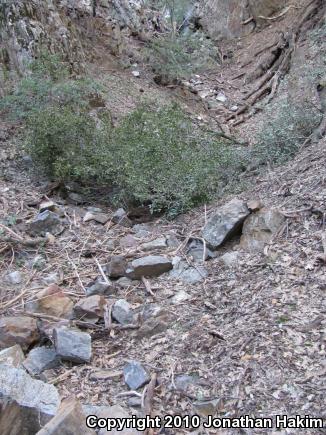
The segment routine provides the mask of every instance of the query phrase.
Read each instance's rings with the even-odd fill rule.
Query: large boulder
[[[25,370],[5,364],[0,364],[0,431],[1,435],[29,435],[37,433],[57,412],[60,404],[59,394],[54,386],[32,378]]]
[[[263,209],[251,215],[244,223],[240,243],[241,247],[252,251],[263,250],[265,244],[270,242],[274,234],[279,230],[280,226],[284,223],[285,219],[284,215],[279,212],[278,210],[270,208],[263,208]]]
[[[244,202],[238,199],[234,199],[218,209],[214,215],[209,220],[205,226],[202,233],[205,240],[212,249],[216,249],[222,245],[227,240],[241,230],[244,220],[249,216],[250,212]]]

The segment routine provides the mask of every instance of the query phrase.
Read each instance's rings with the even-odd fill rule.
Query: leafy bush
[[[257,144],[254,148],[253,152],[253,156],[257,158],[260,163],[265,164],[280,164],[284,162],[294,155],[305,140],[311,135],[313,131],[319,124],[322,116],[318,110],[311,104],[304,102],[299,104],[286,98],[279,103],[273,105],[267,109],[266,119],[269,119],[263,125],[257,137]]]

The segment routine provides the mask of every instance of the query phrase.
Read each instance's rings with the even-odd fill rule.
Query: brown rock
[[[0,348],[3,349],[10,346],[14,346],[15,344],[19,344],[23,350],[27,350],[32,344],[36,343],[39,339],[39,332],[36,319],[30,317],[24,316],[17,317],[3,317],[0,321]]]
[[[60,407],[56,416],[49,421],[36,435],[70,435],[74,434],[83,435],[92,435],[97,433],[86,426],[86,416],[84,413],[81,405],[76,398],[70,397],[62,402]]]
[[[264,208],[258,212],[253,214],[245,221],[240,242],[241,247],[254,251],[263,250],[266,243],[270,242],[273,236],[278,230],[285,220],[285,218],[279,211],[275,209]]]
[[[85,223],[93,220],[104,225],[105,224],[107,223],[110,218],[107,214],[103,213],[97,213],[87,212],[84,217],[83,220]]]
[[[106,303],[104,296],[100,295],[93,295],[79,301],[74,307],[74,312],[76,316],[83,319],[83,320],[92,321],[96,322],[99,318],[103,317],[104,313],[104,307]]]
[[[37,313],[42,313],[51,315],[56,317],[65,318],[71,318],[72,314],[73,305],[73,301],[68,297],[64,293],[60,287],[56,284],[51,284],[50,286],[36,294],[36,300],[27,303],[26,306],[27,311],[31,311]]]
[[[127,262],[123,256],[112,256],[111,259],[110,263],[108,264],[106,268],[108,275],[112,278],[117,278],[122,277],[125,275],[127,267]]]
[[[123,373],[122,371],[114,370],[108,370],[104,369],[102,370],[98,370],[90,374],[89,379],[92,381],[99,381],[114,380],[118,380],[122,377]]]

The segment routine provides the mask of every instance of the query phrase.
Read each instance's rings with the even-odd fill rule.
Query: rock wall
[[[205,31],[214,39],[233,38],[247,35],[253,31],[257,24],[262,24],[262,20],[259,16],[269,17],[276,13],[286,5],[287,0],[202,0],[199,4],[198,9],[201,23]]]

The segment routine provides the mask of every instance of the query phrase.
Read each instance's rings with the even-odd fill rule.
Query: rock
[[[60,277],[58,273],[57,272],[53,272],[42,278],[42,281],[48,286],[52,284],[58,284],[60,280]]]
[[[231,267],[237,264],[239,253],[237,252],[228,252],[230,253],[225,253],[224,255],[220,257],[220,259],[224,264],[225,266],[230,267]]]
[[[103,295],[93,295],[85,298],[76,303],[74,307],[74,312],[77,317],[82,319],[86,321],[95,322],[104,316],[104,308],[106,301]]]
[[[190,299],[191,298],[189,294],[185,291],[183,290],[181,290],[175,294],[172,298],[171,302],[174,304],[178,304],[186,301]]]
[[[263,251],[265,244],[270,242],[274,234],[278,231],[280,227],[285,221],[285,217],[276,209],[264,208],[253,214],[245,221],[240,242],[240,246],[251,251]]]
[[[114,251],[119,245],[119,241],[115,239],[109,239],[106,244],[106,248],[109,250]]]
[[[43,212],[38,214],[34,220],[30,224],[29,228],[29,232],[34,235],[45,235],[46,233],[50,233],[54,235],[61,234],[64,229],[65,221],[58,216],[57,214],[47,210]]]
[[[41,213],[47,210],[54,212],[55,212],[56,208],[56,204],[52,201],[51,200],[47,201],[43,201],[40,205],[39,209],[40,213]]]
[[[124,378],[125,382],[131,390],[136,390],[141,387],[148,383],[150,381],[150,377],[142,365],[137,361],[131,361],[123,368]]]
[[[41,374],[45,370],[47,370],[56,367],[60,363],[60,359],[57,354],[54,348],[50,348],[43,346],[42,347],[38,347],[31,350],[23,363],[24,368],[33,376]]]
[[[132,225],[132,224],[127,214],[124,209],[120,208],[113,214],[112,218],[112,222],[113,222],[122,226],[127,227],[131,227]]]
[[[86,223],[93,220],[99,223],[104,225],[105,224],[109,221],[110,217],[106,214],[104,213],[100,213],[90,212],[90,211],[86,213],[82,221]]]
[[[219,398],[214,400],[200,401],[193,403],[193,405],[196,411],[201,415],[206,417],[210,415],[213,416],[216,414],[218,403],[219,405]]]
[[[71,361],[77,363],[89,363],[91,359],[92,354],[91,341],[91,337],[88,333],[82,332],[76,329],[60,328],[55,328],[53,331],[53,336],[55,348],[58,355],[64,360]]]
[[[194,284],[198,283],[202,281],[207,277],[208,273],[206,269],[202,266],[197,266],[196,268],[192,267],[185,261],[181,260],[180,256],[173,259],[173,269],[170,273],[169,276],[174,279],[177,279],[188,284]]]
[[[122,299],[116,301],[113,305],[112,310],[112,318],[117,321],[121,324],[128,324],[133,323],[133,313],[130,305],[126,300]]]
[[[142,276],[149,277],[154,276],[158,276],[162,274],[171,270],[172,268],[172,262],[168,259],[164,257],[160,256],[149,256],[141,258],[132,261],[129,268],[127,269],[126,274],[129,278],[134,279],[141,279]]]
[[[247,202],[247,206],[248,208],[251,212],[255,212],[263,208],[264,207],[263,203],[259,200],[250,200]]]
[[[121,248],[126,249],[134,247],[136,247],[138,243],[135,237],[129,234],[124,237],[123,236],[120,240],[120,244]]]
[[[133,226],[133,230],[136,238],[141,239],[148,237],[151,235],[151,229],[149,225],[145,224],[137,224]]]
[[[87,296],[100,295],[111,295],[115,294],[116,290],[114,286],[111,281],[107,282],[105,282],[100,279],[96,281],[88,287],[86,289],[86,294]]]
[[[26,262],[26,267],[29,269],[36,269],[40,270],[45,268],[46,264],[46,262],[45,258],[41,255],[36,255],[35,257],[30,260]]]
[[[0,320],[0,348],[3,349],[10,346],[14,346],[15,344],[19,344],[23,350],[27,350],[30,346],[38,341],[40,337],[36,319],[30,317],[22,316],[17,317],[2,317]]]
[[[15,345],[13,346],[5,349],[1,351],[0,352],[0,364],[3,364],[10,365],[17,368],[22,366],[22,364],[25,359],[25,358],[24,354],[20,345]]]
[[[19,271],[15,271],[10,273],[6,275],[8,282],[14,285],[17,285],[21,283],[22,281],[22,276],[20,272]]]
[[[86,416],[81,405],[75,397],[70,397],[62,402],[60,407],[56,416],[49,421],[36,435],[95,435],[96,432],[86,427]]]
[[[195,386],[197,384],[197,380],[194,376],[188,375],[183,374],[183,375],[176,375],[174,381],[176,389],[184,392],[188,392],[187,391],[191,386]]]
[[[206,259],[214,258],[215,254],[206,246],[205,253],[205,259],[204,256],[204,245],[202,241],[197,239],[192,239],[194,240],[191,240],[187,247],[187,255],[192,257],[195,262],[202,262],[208,260]]]
[[[113,380],[117,381],[118,380],[122,377],[123,373],[122,371],[114,370],[109,370],[101,369],[103,370],[98,370],[90,374],[89,379],[92,381],[100,381]]]
[[[139,76],[140,78],[140,72],[135,70],[131,72],[133,76],[138,78]]]
[[[167,321],[167,316],[165,315],[164,315],[156,317],[150,318],[144,322],[141,326],[135,333],[135,337],[139,339],[148,338],[149,338],[155,335],[160,334],[164,332],[169,328],[170,324],[171,323]]]
[[[86,203],[87,202],[84,196],[78,193],[74,192],[69,192],[68,197],[69,200],[73,203],[77,205]]]
[[[244,221],[250,213],[246,205],[243,201],[237,199],[236,198],[218,209],[216,213],[209,219],[203,230],[203,237],[212,249],[216,249],[224,243],[228,239],[240,231]]]
[[[43,290],[35,294],[35,300],[30,302],[26,303],[26,310],[36,313],[42,313],[58,317],[67,319],[72,317],[73,305],[73,301],[69,297],[65,295],[61,288],[56,284],[51,284],[50,286]]]
[[[116,282],[117,285],[122,288],[127,288],[131,286],[134,282],[130,279],[126,277],[120,277]]]
[[[142,401],[140,397],[130,397],[127,403],[129,407],[138,408],[140,408],[142,405]]]
[[[13,367],[2,363],[0,366],[0,433],[3,435],[13,435],[17,434],[27,435],[37,433],[41,428],[45,424],[56,414],[60,404],[59,394],[56,388],[52,385],[34,379],[22,369]]]
[[[170,248],[177,248],[180,244],[179,240],[178,239],[174,234],[169,234],[171,235],[167,235],[167,246]]]
[[[153,317],[156,317],[166,312],[163,310],[162,310],[161,306],[157,304],[152,303],[150,304],[146,304],[142,307],[141,314],[143,320],[145,321]]]
[[[143,244],[142,245],[141,247],[143,251],[144,251],[163,250],[167,248],[167,239],[164,237],[162,237]]]
[[[220,102],[225,103],[227,100],[227,98],[223,92],[219,92],[217,96],[216,95],[216,100]]]
[[[122,277],[125,275],[127,267],[127,262],[123,256],[112,256],[110,262],[106,267],[106,271],[109,277],[113,278],[117,278]]]

